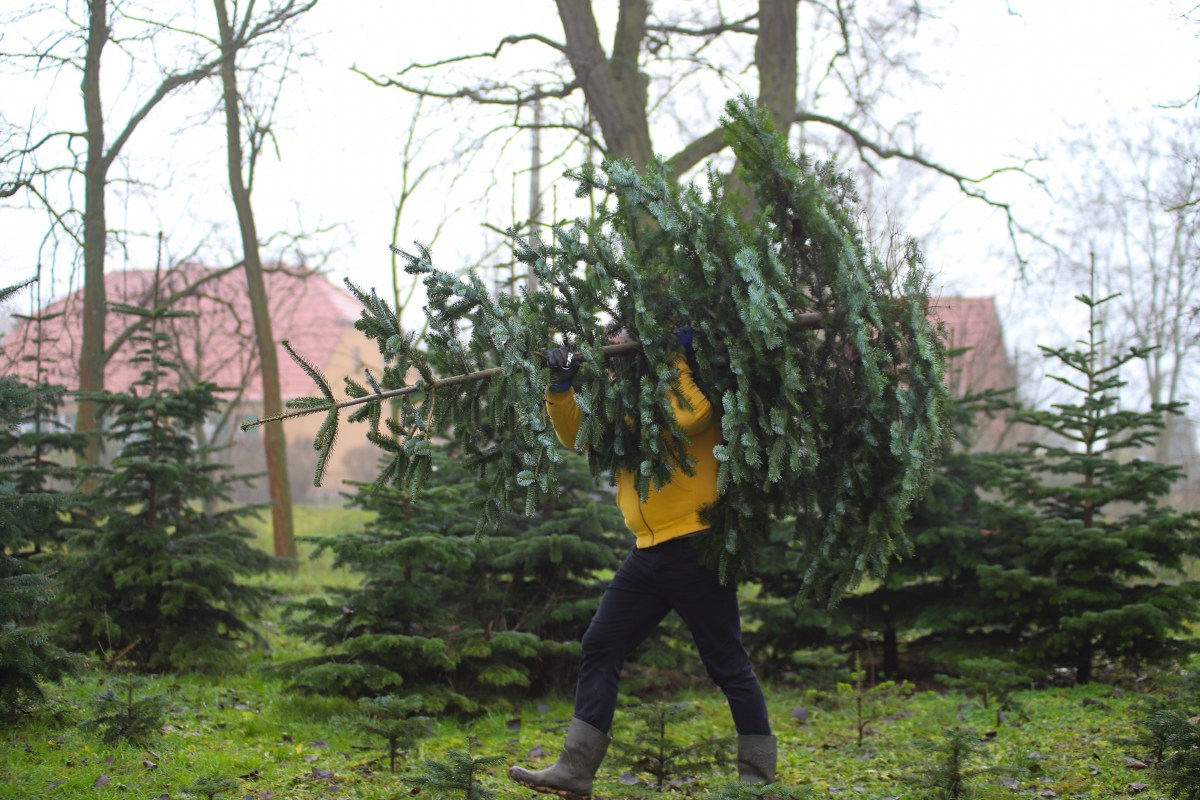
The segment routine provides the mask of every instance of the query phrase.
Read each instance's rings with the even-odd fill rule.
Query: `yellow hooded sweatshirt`
[[[699,510],[717,500],[717,476],[718,464],[712,449],[721,442],[720,415],[696,385],[690,368],[682,355],[677,355],[674,364],[679,373],[678,392],[671,392],[671,401],[677,423],[690,442],[687,453],[695,464],[694,474],[690,476],[677,469],[666,486],[651,488],[645,503],[639,501],[632,473],[624,468],[616,472],[617,502],[628,527],[635,535],[637,548],[647,548],[709,527],[700,519]],[[574,388],[561,392],[548,391],[545,405],[560,442],[573,448],[583,412],[574,400]],[[689,411],[680,400],[680,394],[686,401]]]

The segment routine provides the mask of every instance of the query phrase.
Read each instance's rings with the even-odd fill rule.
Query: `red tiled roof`
[[[940,297],[934,304],[933,315],[944,324],[947,334],[947,345],[952,354],[947,369],[948,379],[956,394],[961,395],[967,390],[1000,389],[1012,388],[1015,383],[1014,370],[1005,348],[1002,325],[993,298]],[[959,349],[966,352],[954,355]]]
[[[243,270],[235,269],[214,278],[218,270],[202,266],[187,266],[164,274],[158,293],[160,301],[188,285],[207,278],[196,294],[179,301],[173,308],[197,313],[197,317],[179,318],[167,322],[181,348],[180,361],[199,378],[213,381],[223,387],[237,387],[248,370],[253,374],[243,398],[252,401],[261,399],[252,317]],[[344,290],[331,284],[325,276],[293,268],[270,268],[265,276],[274,340],[288,340],[294,349],[320,370],[329,364],[347,328],[352,326],[361,309],[356,300]],[[74,389],[78,384],[77,344],[81,336],[81,291],[50,305],[44,316],[60,314],[42,323],[44,363],[48,380]],[[106,274],[108,301],[149,309],[154,303],[154,271],[130,270]],[[36,352],[37,325],[25,319],[0,342],[0,363],[6,372],[32,378],[36,367],[24,359]],[[137,345],[127,340],[112,360],[106,373],[106,387],[121,390],[140,378],[142,366],[131,362]],[[313,383],[279,346],[280,379],[284,398],[315,394]],[[135,318],[109,309],[106,341],[111,344]]]

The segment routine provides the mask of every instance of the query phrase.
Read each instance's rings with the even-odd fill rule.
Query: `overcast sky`
[[[927,28],[919,60],[931,83],[913,87],[897,100],[919,111],[919,134],[925,153],[966,174],[979,174],[1039,150],[1049,151],[1080,127],[1099,126],[1114,118],[1139,119],[1153,113],[1153,106],[1189,97],[1200,84],[1197,29],[1177,19],[1193,0],[959,0]],[[348,69],[353,64],[382,75],[410,61],[492,48],[504,32],[540,30],[558,39],[562,35],[550,1],[503,3],[457,0],[417,3],[392,0],[322,0],[305,24],[317,57],[302,64],[302,78],[288,86],[281,108],[280,161],[264,164],[254,190],[260,230],[334,228],[319,241],[331,251],[327,266],[336,281],[347,275],[367,287],[390,285],[391,202],[398,185],[396,157],[411,115],[409,100],[397,91],[378,89]],[[195,91],[141,129],[129,148],[143,159],[182,162],[157,178],[170,188],[149,200],[110,205],[110,225],[129,224],[146,233],[130,259],[113,253],[109,269],[152,266],[151,234],[161,227],[178,248],[203,238],[218,219],[225,242],[234,242],[231,206],[221,187],[225,159],[219,130],[189,131],[186,125],[214,106],[211,91]],[[1024,299],[1006,243],[1002,216],[962,197],[948,182],[921,181],[921,203],[910,220],[913,232],[926,238],[930,265],[947,293],[998,295],[1011,327]],[[423,187],[406,216],[397,242],[429,239],[443,218],[453,216],[435,251],[446,269],[477,256],[482,236],[478,211],[450,213],[480,195],[480,184],[467,180],[452,188],[447,181]],[[4,117],[19,122],[36,113],[79,115],[77,78],[71,74],[35,83],[11,74],[0,78]],[[38,260],[38,215],[5,210],[0,215],[0,285],[26,277]],[[488,222],[502,226],[511,221],[509,197],[524,191],[524,178],[515,175],[529,157],[516,152],[496,182],[502,199],[487,206]],[[72,284],[70,268],[61,253],[49,281],[56,295]],[[1027,191],[1023,182],[997,183],[999,192],[1020,204]],[[615,0],[595,2],[602,26],[614,14]],[[25,6],[18,0],[0,0],[0,8],[11,11]],[[217,177],[205,188],[191,179],[200,174]],[[663,135],[655,144],[666,151],[671,144]],[[542,180],[553,188],[558,169]],[[1029,209],[1044,200],[1030,196]],[[525,199],[515,205],[523,217]]]

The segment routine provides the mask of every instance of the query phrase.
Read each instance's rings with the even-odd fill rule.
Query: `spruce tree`
[[[661,160],[641,174],[625,161],[573,173],[581,194],[596,191],[608,198],[593,218],[554,228],[551,242],[515,240],[518,259],[537,277],[537,289],[514,296],[492,297],[481,279],[439,271],[425,247],[406,255],[408,272],[424,276],[430,325],[421,351],[401,329],[393,311],[372,292],[356,291],[365,308],[358,328],[378,343],[387,365],[382,376],[345,382],[352,403],[363,405],[348,419],[369,421],[370,438],[390,453],[380,479],[414,493],[430,476],[431,454],[440,436],[456,440],[488,488],[478,519],[482,528],[513,509],[534,515],[544,499],[556,497],[562,458],[542,404],[548,382],[542,354],[559,337],[586,360],[574,384],[584,418],[575,445],[598,475],[629,468],[642,495],[690,466],[667,392],[675,381],[676,328],[694,331],[694,373],[722,415],[720,499],[706,514],[715,532],[707,558],[728,578],[750,564],[775,519],[792,519],[792,535],[803,546],[803,591],[835,598],[866,575],[882,576],[893,554],[911,549],[903,527],[911,502],[923,493],[946,432],[947,391],[942,375],[942,341],[928,315],[928,281],[916,243],[901,243],[889,264],[863,235],[854,184],[832,164],[795,156],[763,111],[744,98],[727,104],[726,134],[759,210],[747,217],[744,200],[712,172],[705,187],[677,185]],[[297,355],[322,394],[290,403],[295,412],[328,414],[317,438],[318,479],[338,431],[340,407],[327,381]],[[640,343],[636,357],[618,358],[606,343],[622,328]],[[489,380],[437,379],[483,373]],[[384,399],[398,405],[391,416],[381,413]],[[411,369],[422,376],[418,384],[406,385]]]
[[[1090,681],[1098,656],[1136,663],[1165,658],[1185,647],[1180,639],[1200,616],[1200,583],[1184,578],[1185,559],[1200,552],[1200,513],[1179,511],[1161,503],[1180,476],[1180,469],[1142,457],[1162,426],[1163,411],[1178,411],[1178,406],[1137,411],[1121,406],[1122,367],[1149,355],[1151,350],[1136,348],[1114,355],[1106,355],[1100,310],[1113,297],[1078,296],[1089,312],[1088,334],[1074,346],[1041,348],[1062,372],[1053,376],[1071,395],[1046,410],[1020,410],[1015,419],[1053,438],[1048,442],[1028,442],[1004,461],[997,483],[1005,502],[992,505],[983,562],[976,567],[977,583],[960,595],[977,613],[973,627],[1021,648],[1021,653],[1043,665],[1071,667],[1078,682]]]
[[[629,540],[611,497],[597,489],[579,458],[570,459],[560,477],[563,492],[532,517],[509,512],[489,536],[477,539],[472,501],[480,491],[462,459],[438,452],[432,456],[437,479],[415,499],[393,487],[360,485],[351,502],[377,514],[362,530],[319,539],[316,550],[332,552],[335,565],[361,575],[361,584],[328,597],[312,598],[291,607],[295,630],[324,647],[323,655],[285,666],[296,688],[323,693],[341,693],[353,696],[392,694],[416,701],[416,710],[437,713],[446,708],[467,712],[499,696],[568,689],[577,668],[578,643],[595,608],[602,585],[597,573],[615,568]]]
[[[268,570],[276,560],[249,544],[252,534],[244,525],[245,507],[204,512],[206,501],[226,502],[231,478],[223,465],[210,462],[191,434],[218,407],[217,386],[207,382],[181,387],[176,365],[169,359],[168,339],[158,323],[183,313],[156,306],[145,309],[113,304],[112,310],[139,318],[144,324],[134,338],[142,376],[125,392],[105,392],[91,397],[105,413],[109,437],[119,451],[95,485],[92,522],[73,532],[60,574],[63,627],[79,649],[100,649],[109,658],[123,658],[146,670],[188,667],[212,667],[228,663],[237,640],[255,635],[244,616],[257,610],[268,596],[267,589],[246,584],[242,579]]]
[[[68,490],[75,474],[57,461],[81,450],[81,438],[62,429],[56,414],[62,398],[62,388],[24,382],[14,377],[0,377],[0,708],[15,708],[26,698],[40,696],[42,681],[60,679],[74,668],[73,657],[52,641],[40,614],[52,598],[54,583],[37,557],[61,542],[68,504],[73,499]],[[27,283],[0,290],[1,301]],[[40,375],[42,364],[34,364]]]

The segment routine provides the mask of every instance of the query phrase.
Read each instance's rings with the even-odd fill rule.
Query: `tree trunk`
[[[590,111],[599,124],[605,141],[608,156],[630,158],[638,169],[644,169],[652,157],[652,151],[646,110],[648,79],[640,70],[638,60],[649,8],[646,0],[621,0],[616,35],[611,62],[605,55],[590,2],[583,0],[556,0],[567,43],[567,55],[574,74],[582,86]]]
[[[277,350],[273,335],[257,234],[249,190],[243,175],[243,154],[240,125],[240,101],[237,83],[236,65],[237,47],[224,0],[214,0],[222,46],[221,76],[227,135],[228,167],[230,189],[237,213],[244,254],[245,272],[261,368],[264,415],[274,415],[282,412],[282,403]],[[290,486],[287,467],[286,434],[281,424],[264,427],[263,435],[271,503],[275,556],[293,559],[297,557],[294,535]]]
[[[100,79],[101,54],[108,39],[107,0],[90,0],[87,43],[82,86],[86,126],[87,152],[84,174],[85,194],[83,240],[84,282],[81,337],[79,355],[79,391],[96,392],[105,389],[105,334],[107,303],[104,272],[107,228],[105,202],[106,176],[108,164],[105,148],[104,114],[101,100]],[[78,402],[77,432],[89,435],[86,446],[77,460],[82,466],[100,463],[102,448],[97,404],[88,398]]]
[[[755,46],[755,62],[759,77],[758,105],[769,110],[777,127],[786,134],[796,116],[798,76],[797,33],[797,0],[759,0],[758,34]]]

